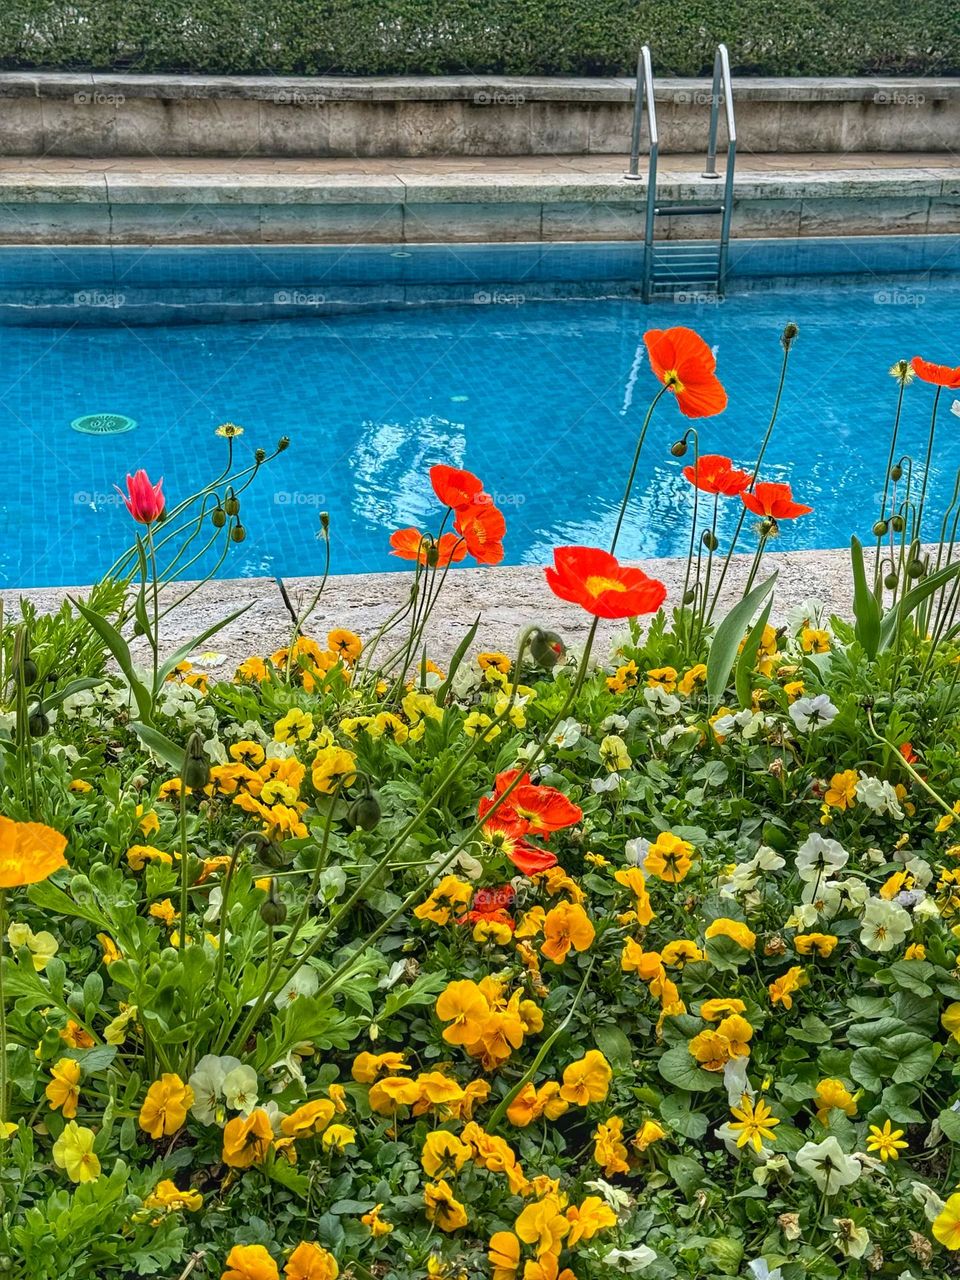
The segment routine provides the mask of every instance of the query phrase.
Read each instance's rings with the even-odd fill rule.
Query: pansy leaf
[[[699,1066],[690,1053],[686,1044],[680,1044],[666,1051],[658,1060],[658,1070],[667,1081],[679,1088],[689,1092],[706,1092],[722,1087],[723,1081],[722,1073],[716,1072],[708,1072]]]

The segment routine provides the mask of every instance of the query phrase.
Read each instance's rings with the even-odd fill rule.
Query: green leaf
[[[909,615],[925,600],[941,588],[960,572],[960,560],[955,562],[932,574],[903,596],[899,603],[887,612],[882,619],[880,649],[887,649],[893,641],[899,628]]]
[[[960,1111],[955,1111],[951,1107],[940,1112],[938,1119],[942,1131],[951,1142],[960,1143]]]
[[[604,1025],[596,1028],[594,1034],[596,1046],[615,1069],[626,1071],[631,1069],[633,1061],[633,1051],[629,1040],[621,1028],[615,1025]]]
[[[856,621],[855,636],[868,659],[874,660],[879,648],[881,633],[881,611],[879,602],[868,586],[864,564],[863,546],[855,536],[851,538],[851,555],[854,585],[854,613]]]
[[[455,651],[449,667],[448,674],[446,678],[437,690],[435,697],[438,707],[443,705],[450,690],[455,675],[468,649],[475,639],[481,618],[479,613],[474,623],[469,629]]]
[[[182,773],[184,762],[185,748],[179,746],[161,732],[149,725],[135,720],[129,726],[147,747],[156,754],[170,766],[178,776]]]
[[[695,1160],[689,1157],[678,1155],[667,1158],[667,1168],[674,1181],[683,1193],[688,1196],[692,1194],[704,1182],[705,1174],[703,1167]]]
[[[88,677],[71,681],[67,685],[44,698],[41,704],[41,709],[46,713],[58,707],[69,697],[78,692],[88,689],[100,687],[106,683],[105,677]]]
[[[759,617],[749,633],[736,663],[735,684],[739,704],[744,710],[752,706],[753,674],[764,630],[768,622],[774,599],[771,595]]]
[[[135,674],[129,648],[121,633],[96,611],[76,600],[70,601],[101,638],[115,659],[135,698],[141,720],[148,722],[152,719],[153,704],[150,692]]]
[[[778,575],[774,573],[766,582],[755,588],[729,611],[719,624],[711,644],[707,659],[707,693],[711,702],[718,702],[726,690],[730,674],[734,664],[739,646],[753,618],[774,586]]]
[[[704,1136],[709,1126],[708,1115],[690,1110],[690,1094],[674,1093],[664,1096],[660,1106],[660,1116],[671,1130],[689,1139],[696,1141]]]
[[[700,1067],[690,1053],[686,1044],[680,1044],[666,1051],[658,1061],[658,1071],[670,1083],[687,1092],[706,1092],[722,1087],[723,1081],[722,1073],[706,1071]]]

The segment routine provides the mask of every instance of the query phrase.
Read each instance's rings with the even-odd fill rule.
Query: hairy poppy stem
[[[913,530],[913,540],[920,540],[922,522],[930,473],[936,426],[936,418],[939,400],[942,388],[938,384],[934,397],[930,423],[921,492]]]
[[[642,424],[634,454],[632,464],[610,547],[611,555],[615,552],[635,478],[644,442],[656,405],[670,387],[663,385],[650,404]]]

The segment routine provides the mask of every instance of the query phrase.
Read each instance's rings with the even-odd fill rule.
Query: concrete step
[[[122,158],[103,160],[71,158],[8,158],[0,170],[0,243],[398,243],[590,240],[620,241],[642,239],[646,184],[627,181],[614,157],[581,156],[344,160]],[[950,154],[744,155],[737,161],[732,236],[780,236],[954,233],[960,231],[960,161]],[[659,167],[658,199],[662,204],[707,203],[716,198],[716,184],[700,177],[701,157],[664,156]],[[680,211],[661,224],[668,240],[716,239],[714,221]]]

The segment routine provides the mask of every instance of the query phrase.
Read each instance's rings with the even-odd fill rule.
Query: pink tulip
[[[132,477],[129,473],[126,478],[127,492],[129,496],[124,496],[123,492],[118,486],[114,486],[123,499],[128,511],[135,521],[149,526],[162,516],[166,504],[162,491],[163,478],[153,486],[144,470],[140,469]]]

